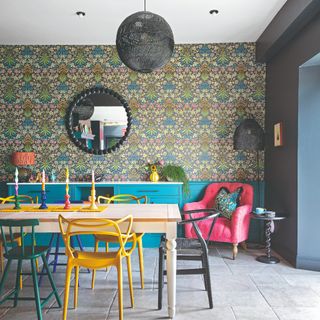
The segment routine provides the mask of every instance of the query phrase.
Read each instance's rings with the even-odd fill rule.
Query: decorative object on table
[[[209,209],[215,207],[215,199],[219,191],[223,187],[227,189],[232,193],[242,186],[243,191],[239,200],[239,205],[233,213],[231,220],[224,217],[218,217],[214,227],[207,222],[203,222],[199,227],[204,237],[212,241],[232,243],[233,247],[233,259],[235,259],[238,252],[238,245],[239,243],[246,247],[245,242],[248,238],[253,201],[253,187],[248,184],[232,182],[223,182],[221,183],[212,183],[207,186],[203,199],[198,202],[186,203],[183,208],[184,211],[203,209]],[[193,231],[191,225],[185,225],[185,234],[186,238],[196,238],[197,236]],[[195,219],[196,215],[193,216]]]
[[[146,0],[144,0],[144,11],[137,12],[127,17],[118,28],[116,40],[116,45],[119,57],[124,64],[131,69],[138,72],[148,73],[160,68],[167,64],[173,54],[174,46],[174,38],[172,30],[166,20],[160,16],[146,10]]]
[[[152,165],[151,168],[150,181],[153,182],[158,182],[159,180],[159,174],[158,174],[156,165]]]
[[[46,181],[45,172],[43,169],[42,174],[42,181],[41,198],[41,204],[39,208],[39,209],[44,210],[44,209],[48,209],[48,207],[46,203],[46,196],[45,183]]]
[[[42,174],[40,171],[36,173],[36,177],[34,182],[37,182],[35,183],[40,182],[41,184],[42,180]]]
[[[19,198],[18,187],[19,189],[18,182],[19,182],[18,177],[18,169],[16,166],[15,173],[15,205],[13,209],[17,210],[21,209],[21,207],[19,202]]]
[[[265,142],[265,137],[264,132],[262,128],[256,120],[252,118],[249,118],[242,121],[236,129],[233,138],[234,150],[256,151],[257,163],[257,173],[258,195],[258,200],[257,202],[259,206],[261,205],[260,190],[260,166],[259,162],[260,160],[259,151],[264,150]]]
[[[242,187],[237,188],[234,192],[230,192],[227,188],[222,187],[219,191],[215,198],[215,206],[214,208],[223,216],[230,220],[232,217],[233,212],[235,211],[239,203],[239,200],[241,196],[242,191],[243,191]]]
[[[50,180],[51,182],[55,182],[56,181],[56,177],[55,170],[53,170],[51,171]]]
[[[276,212],[274,211],[272,211],[266,210],[264,213],[265,216],[268,217],[272,218],[276,216]]]
[[[93,169],[92,172],[92,180],[91,197],[91,203],[88,209],[93,210],[98,210],[98,208],[95,201],[96,199],[95,181],[94,171]]]
[[[20,182],[26,182],[28,181],[30,176],[31,176],[31,169],[27,167],[30,166],[34,165],[35,161],[35,153],[33,152],[13,152],[12,154],[11,161],[14,166],[19,167],[20,167],[19,172],[20,177],[19,178]]]
[[[169,164],[167,164],[162,168],[161,173],[162,177],[166,179],[168,181],[178,182],[182,182],[183,184],[182,188],[184,196],[188,196],[190,193],[189,181],[184,170],[181,166]]]
[[[70,104],[65,117],[67,131],[72,142],[79,148],[85,152],[97,155],[102,155],[116,151],[126,140],[130,132],[132,119],[130,109],[127,102],[119,93],[107,88],[98,86],[88,89],[75,96],[73,100]],[[85,115],[83,109],[87,106],[90,112]],[[92,107],[94,111],[92,114]]]
[[[69,170],[67,166],[66,171],[66,187],[65,202],[64,209],[66,209],[66,210],[71,208],[70,198],[69,191]]]
[[[257,261],[268,264],[275,264],[280,262],[280,259],[271,255],[271,242],[272,224],[276,221],[282,220],[286,218],[285,216],[276,215],[274,211],[268,211],[270,212],[274,212],[274,216],[269,216],[266,214],[261,215],[253,214],[252,215],[253,218],[258,220],[265,221],[265,226],[266,246],[266,255],[263,255],[256,258]]]
[[[277,147],[283,146],[283,123],[281,122],[274,124],[274,146]]]
[[[266,208],[257,207],[253,213],[256,214],[264,214],[266,210]]]

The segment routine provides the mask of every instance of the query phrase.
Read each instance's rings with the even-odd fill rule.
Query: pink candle
[[[92,183],[94,183],[95,182],[94,171],[93,169],[92,171]]]

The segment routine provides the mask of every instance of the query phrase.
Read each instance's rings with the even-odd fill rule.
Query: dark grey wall
[[[299,74],[299,66],[316,54],[320,51],[320,43],[319,39],[320,31],[320,17],[318,14],[314,19],[295,36],[267,65],[266,94],[266,131],[267,135],[266,142],[265,165],[265,180],[266,184],[265,203],[266,207],[272,209],[283,212],[288,215],[288,219],[279,223],[277,231],[273,239],[274,248],[284,257],[295,265],[297,252],[297,149],[298,127],[298,96]],[[283,121],[284,139],[284,147],[273,148],[273,125],[279,121]]]
[[[317,248],[320,241],[319,225],[320,227],[319,200],[318,196],[320,177],[320,167],[318,159],[320,159],[320,132],[319,128],[320,114],[320,66],[309,66],[305,67],[301,67],[299,73],[299,96],[298,119],[298,218],[298,232],[297,255],[297,267],[315,270],[320,270],[320,250]]]

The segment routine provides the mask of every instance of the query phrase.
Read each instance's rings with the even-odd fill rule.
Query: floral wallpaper
[[[0,181],[12,180],[13,168],[9,161],[12,151],[34,151],[36,155],[36,163],[32,170],[37,171],[43,168],[50,172],[54,168],[60,180],[64,179],[64,169],[68,164],[72,179],[81,179],[93,168],[107,180],[138,180],[146,178],[145,164],[148,160],[155,162],[159,160],[180,165],[184,168],[190,180],[254,180],[256,176],[256,157],[255,153],[237,152],[233,150],[233,133],[240,121],[251,114],[264,126],[265,90],[265,65],[255,63],[255,45],[251,43],[177,45],[170,63],[160,70],[149,74],[142,74],[131,71],[119,60],[115,46],[0,46],[0,144],[1,148],[0,161]],[[67,107],[73,97],[84,89],[100,85],[108,87],[119,93],[127,100],[132,111],[133,121],[131,132],[125,144],[116,152],[102,156],[95,156],[82,152],[70,141],[65,127],[64,118]]]

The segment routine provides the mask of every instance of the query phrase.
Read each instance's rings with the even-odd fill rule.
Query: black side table
[[[259,220],[266,221],[265,225],[266,245],[266,255],[263,255],[256,258],[257,261],[268,264],[275,264],[280,262],[280,261],[277,257],[271,256],[271,222],[274,221],[282,220],[286,218],[285,216],[278,216],[270,217],[263,214],[256,214],[252,213],[252,218],[255,219]]]

